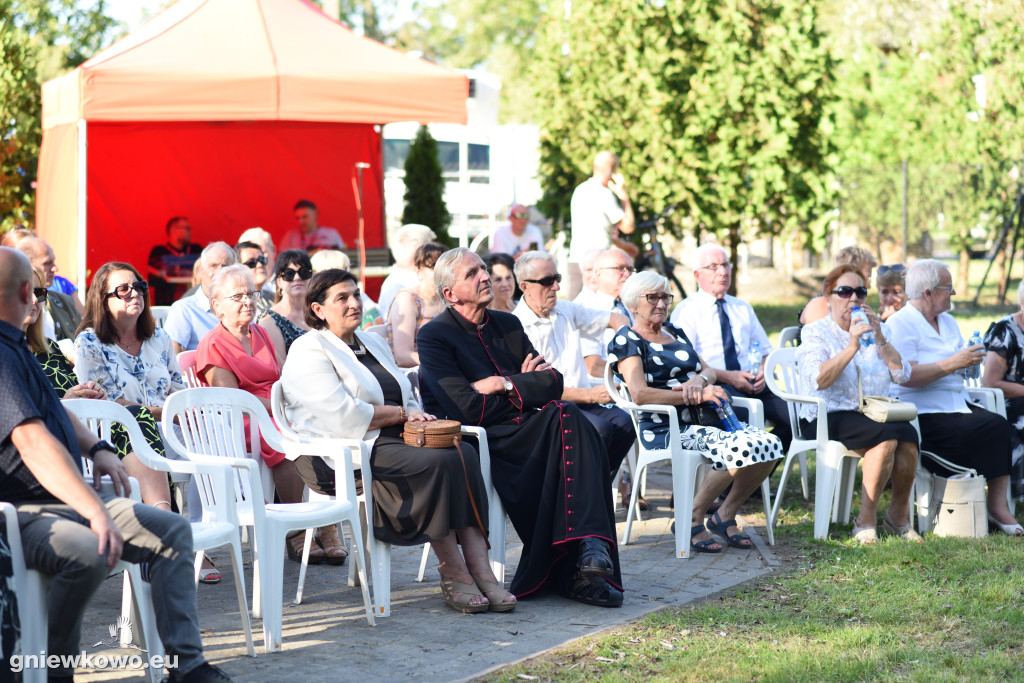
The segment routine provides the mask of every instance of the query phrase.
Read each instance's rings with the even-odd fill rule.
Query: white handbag
[[[922,475],[930,478],[930,491],[925,502],[926,509],[918,509],[918,514],[927,515],[927,527],[938,536],[972,537],[980,538],[988,535],[986,496],[986,479],[974,469],[957,465],[927,451],[921,451],[920,455],[931,459],[954,473],[948,478],[932,473]]]

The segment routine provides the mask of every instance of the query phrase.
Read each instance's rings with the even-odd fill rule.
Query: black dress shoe
[[[579,543],[579,556],[577,567],[580,573],[590,575],[611,576],[614,572],[614,565],[610,556],[608,543],[598,538],[590,537],[582,539]]]
[[[606,607],[621,607],[623,600],[623,593],[601,576],[578,573],[574,575],[565,575],[558,581],[557,592],[562,596],[575,601],[590,605]]]
[[[211,664],[205,662],[182,677],[178,677],[172,674],[164,679],[164,683],[231,683],[232,679],[222,670]]]

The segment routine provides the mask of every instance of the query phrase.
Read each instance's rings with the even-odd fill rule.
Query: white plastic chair
[[[109,440],[113,423],[120,423],[127,432],[135,455],[143,465],[156,471],[195,476],[203,508],[203,521],[191,524],[195,557],[195,579],[197,583],[205,551],[224,546],[229,546],[238,602],[248,655],[255,656],[247,605],[240,538],[234,496],[227,493],[231,490],[230,467],[218,461],[204,463],[166,459],[152,449],[129,411],[124,407],[112,401],[72,399],[61,401],[63,405],[101,438]]]
[[[186,350],[177,354],[177,360],[186,386],[190,388],[195,388],[209,386],[198,375],[196,371],[196,362],[197,350]]]
[[[71,339],[63,338],[56,342],[59,349],[64,356],[73,362],[74,360],[74,341]]]
[[[794,347],[798,346],[800,341],[801,327],[799,326],[790,326],[782,329],[780,333],[779,344],[780,348]]]
[[[171,308],[170,306],[150,306],[150,311],[157,327],[163,328]]]
[[[22,655],[41,655],[44,662],[48,651],[48,617],[47,598],[51,577],[36,570],[26,568],[16,509],[11,503],[0,502],[0,512],[6,524],[6,536],[10,551],[20,626],[20,647]],[[164,650],[157,628],[150,584],[142,578],[141,570],[138,565],[120,561],[111,572],[110,576],[123,572],[125,576],[122,605],[122,614],[126,619],[130,613],[134,618],[130,619],[132,636],[149,657],[163,656]],[[26,667],[22,674],[24,683],[45,683],[47,679],[47,668]],[[147,670],[149,683],[156,683],[162,678],[162,671],[150,666]],[[138,501],[138,482],[132,477],[132,499]],[[120,635],[125,636],[126,632],[123,628]]]
[[[302,435],[293,429],[286,416],[283,386],[279,381],[272,386],[271,403],[275,421],[285,438],[302,443],[297,448],[305,455],[334,454],[341,448],[359,455],[357,461],[353,455],[356,468],[360,468],[363,486],[360,513],[367,540],[366,544],[373,585],[374,604],[377,616],[390,617],[390,544],[377,540],[373,533],[372,475],[369,465],[369,454],[364,443],[357,439],[326,439]],[[462,426],[462,434],[477,438],[482,477],[488,494],[490,558],[491,567],[499,583],[504,583],[505,558],[505,515],[503,506],[491,482],[490,460],[485,429],[478,427]],[[429,555],[430,548],[428,543],[424,548],[417,580],[422,581]],[[296,603],[300,602],[305,573],[301,569]],[[349,585],[355,585],[356,578],[350,565]],[[309,490],[310,499],[321,499],[326,497]],[[308,551],[311,538],[308,531],[304,553]],[[315,447],[321,452],[310,452]]]
[[[816,405],[819,415],[826,415],[825,400],[803,394],[799,373],[796,347],[775,349],[768,357],[764,373],[767,385],[774,394],[787,401],[793,438],[784,463],[772,513],[771,524],[775,525],[794,456],[799,456],[804,493],[807,498],[806,452],[814,451],[816,455],[816,471],[814,537],[818,539],[827,539],[829,524],[833,516],[842,518],[840,499],[847,500],[846,492],[837,499],[836,493],[842,480],[844,490],[849,487],[849,496],[852,500],[852,480],[848,487],[840,472],[844,465],[854,471],[861,455],[848,449],[840,442],[829,439],[827,420],[819,418],[815,435],[811,438],[801,435],[798,411],[801,404]]]
[[[700,469],[711,462],[699,452],[682,448],[677,410],[675,406],[648,404],[640,406],[633,402],[624,383],[616,388],[611,362],[605,366],[605,385],[614,402],[631,416],[636,433],[638,453],[636,467],[637,479],[651,463],[667,460],[671,463],[675,512],[675,522],[676,558],[687,559],[691,556],[690,533],[693,520],[692,516],[693,498],[700,481]],[[640,430],[638,415],[643,412],[665,415],[669,423],[668,448],[656,449],[645,446]],[[735,398],[733,404],[748,409],[748,424],[763,429],[764,415],[761,402],[755,399]],[[622,545],[629,544],[634,512],[637,508],[637,502],[640,486],[634,485],[628,509]],[[770,544],[774,545],[773,529],[770,523],[771,501],[769,483],[766,477],[761,487],[765,509],[767,536]]]
[[[205,387],[172,393],[164,406],[164,436],[169,446],[182,457],[205,462],[207,456],[216,456],[236,470],[233,476],[239,526],[253,527],[254,584],[253,611],[255,616],[263,615],[264,644],[267,651],[276,651],[282,648],[282,599],[285,538],[290,531],[310,529],[344,521],[349,522],[355,551],[355,561],[361,582],[367,621],[374,626],[374,613],[363,566],[364,545],[359,522],[350,452],[331,441],[334,451],[312,454],[332,456],[337,465],[336,480],[338,495],[334,501],[314,501],[284,504],[265,503],[260,484],[259,467],[245,446],[244,418],[248,416],[250,441],[258,449],[261,435],[273,449],[284,453],[290,460],[309,452],[316,444],[302,444],[281,436],[261,402],[252,394],[236,389]],[[166,426],[175,422],[181,426],[181,437]],[[308,563],[308,540],[302,564]]]

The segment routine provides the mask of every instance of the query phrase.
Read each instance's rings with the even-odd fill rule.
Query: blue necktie
[[[725,297],[715,300],[718,307],[719,318],[725,363],[727,370],[740,370],[741,366],[739,360],[736,350],[736,345],[731,327],[731,323],[725,308]]]
[[[631,326],[634,322],[631,314],[630,313],[621,301],[617,299],[613,305],[613,311],[621,314],[626,316]]]

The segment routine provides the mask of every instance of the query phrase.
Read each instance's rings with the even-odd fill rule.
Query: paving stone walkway
[[[471,679],[593,633],[618,626],[654,611],[679,606],[769,573],[779,565],[763,540],[755,534],[755,551],[727,548],[721,554],[696,554],[688,560],[674,559],[674,538],[669,529],[671,510],[667,508],[670,477],[667,467],[650,468],[647,496],[652,508],[633,528],[633,542],[619,551],[626,592],[625,605],[619,609],[589,607],[551,595],[523,601],[513,613],[464,615],[445,608],[437,581],[436,562],[429,563],[425,582],[415,582],[422,548],[394,548],[392,555],[392,616],[378,619],[375,629],[365,621],[360,589],[346,586],[347,567],[310,566],[302,605],[293,605],[298,575],[297,564],[285,560],[284,651],[269,654],[262,649],[262,622],[252,620],[258,657],[249,658],[245,651],[227,553],[212,553],[225,578],[218,586],[199,586],[200,619],[207,657],[240,682],[399,680],[450,681]],[[82,642],[89,653],[131,654],[133,650],[88,645],[110,641],[109,626],[119,617],[121,581],[109,580],[94,600],[84,624]],[[77,681],[145,680],[140,671],[78,670]],[[507,580],[513,575],[522,546],[509,524],[507,551]],[[617,517],[620,538],[624,527],[625,513],[620,507]],[[251,568],[246,561],[247,580],[251,580]]]

